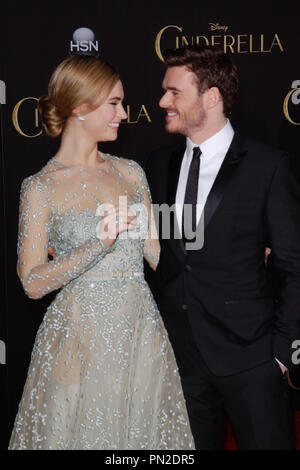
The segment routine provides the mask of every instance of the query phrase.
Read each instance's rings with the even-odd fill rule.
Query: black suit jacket
[[[290,369],[295,366],[291,363],[293,341],[300,338],[300,186],[294,170],[292,157],[278,150],[239,136],[235,134],[234,138],[209,194],[204,210],[204,244],[201,250],[186,252],[181,238],[163,239],[160,230],[161,255],[157,270],[159,307],[176,354],[184,344],[186,327],[191,326],[199,349],[208,366],[216,375],[225,376],[259,365],[275,356]],[[185,149],[184,145],[152,152],[148,161],[146,171],[154,204],[174,204],[181,163]],[[274,268],[279,281],[279,292],[274,292],[271,273],[264,261],[265,246],[270,246]]]

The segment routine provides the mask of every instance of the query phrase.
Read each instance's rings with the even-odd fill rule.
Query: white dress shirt
[[[180,232],[181,234],[182,226],[182,217],[186,186],[187,182],[189,169],[192,159],[194,147],[200,147],[201,152],[197,202],[197,223],[199,223],[200,217],[205,203],[212,186],[231,143],[234,135],[234,131],[228,119],[226,125],[216,134],[205,141],[200,145],[194,143],[187,137],[185,154],[182,161],[176,195],[176,215]]]

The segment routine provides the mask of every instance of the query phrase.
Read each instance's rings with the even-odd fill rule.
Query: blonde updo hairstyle
[[[115,69],[110,65],[93,56],[77,55],[73,55],[66,59],[58,65],[51,77],[48,88],[48,95],[44,95],[39,98],[38,109],[41,115],[43,126],[47,134],[52,137],[58,136],[63,132],[68,118],[74,115],[72,111],[77,107],[81,105],[86,105],[86,112],[92,111],[104,103],[112,89],[119,79],[119,75]]]

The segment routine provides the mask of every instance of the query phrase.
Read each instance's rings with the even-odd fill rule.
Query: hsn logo
[[[95,36],[94,32],[90,29],[86,27],[80,27],[74,31],[73,36],[73,40],[70,41],[70,50],[71,54],[74,53],[81,53],[92,54],[98,56],[99,54],[99,45],[97,40],[95,40]]]

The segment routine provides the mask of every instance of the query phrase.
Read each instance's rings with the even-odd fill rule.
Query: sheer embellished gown
[[[52,291],[60,289],[47,310],[38,331],[32,353],[28,374],[10,442],[9,448],[34,450],[167,449],[193,449],[194,445],[175,359],[167,334],[152,295],[143,275],[143,256],[155,270],[159,256],[159,245],[152,232],[150,194],[143,170],[136,162],[106,154],[100,169],[95,171],[77,167],[67,167],[54,158],[36,174],[24,180],[21,188],[18,251],[20,276],[27,295],[32,298],[39,298]],[[121,233],[111,248],[106,248],[96,236],[96,227],[100,223],[103,204],[118,204],[120,196],[125,197],[130,210],[137,215],[137,227],[129,237],[129,232]],[[56,258],[48,260],[48,246],[54,247]]]

